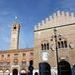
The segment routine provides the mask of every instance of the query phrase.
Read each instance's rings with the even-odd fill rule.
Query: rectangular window
[[[10,54],[8,54],[7,57],[10,57]]]
[[[23,57],[27,56],[25,55],[27,54],[23,53]]]

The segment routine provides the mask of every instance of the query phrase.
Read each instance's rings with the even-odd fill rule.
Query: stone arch
[[[13,75],[18,75],[18,69],[13,69],[12,74]]]
[[[45,40],[41,41],[41,50],[49,50],[49,41],[48,40]]]
[[[51,75],[51,69],[50,65],[46,62],[43,62],[39,63],[39,74],[42,75]]]
[[[70,63],[64,60],[61,60],[58,64],[58,75],[72,75],[71,72],[71,68]]]

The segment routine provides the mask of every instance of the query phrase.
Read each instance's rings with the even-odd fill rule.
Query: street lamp
[[[57,37],[57,31],[55,27],[54,29],[54,33],[55,45],[56,54],[57,66],[57,75],[59,74],[58,71],[59,66],[57,65],[59,65],[58,62],[58,46],[57,42],[58,44]]]

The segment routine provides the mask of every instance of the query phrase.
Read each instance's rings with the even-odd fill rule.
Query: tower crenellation
[[[57,17],[57,13],[54,13],[53,15],[53,19]]]
[[[41,25],[41,23],[38,23],[38,29]]]
[[[74,17],[75,17],[75,15],[72,11],[71,13],[71,16]]]
[[[66,16],[65,12],[63,11],[60,12],[61,16]]]
[[[75,21],[75,14],[72,12],[70,12],[60,11],[59,10],[51,16],[47,17],[44,21],[43,19],[39,24],[38,22],[38,27],[35,29],[38,30],[43,29],[49,26],[49,27],[53,26],[52,27],[56,25],[61,25],[75,22],[74,19]]]
[[[45,23],[44,19],[43,21],[42,19],[41,24],[44,25]]]
[[[53,19],[53,17],[51,16],[49,16],[49,21]]]
[[[75,59],[75,48],[72,46],[75,44],[74,39],[75,41],[75,32],[74,34],[75,30],[75,18],[74,13],[70,12],[62,11],[58,11],[55,13],[51,16],[50,16],[44,20],[40,24],[37,29],[36,31],[35,29],[34,35],[37,37],[35,37],[34,52],[34,69],[38,69],[39,68],[38,64],[41,62],[45,61],[49,63],[51,67],[51,68],[55,68],[55,66],[57,70],[58,67],[57,67],[59,64],[58,62],[61,62],[63,60],[67,61],[67,63],[68,61],[70,65],[71,63],[71,67],[74,63],[75,65],[75,60],[72,59]],[[56,40],[57,39],[57,42],[58,46],[57,44],[58,50],[58,57],[56,56],[56,54],[57,54],[55,49],[56,43],[55,39]],[[64,42],[66,41],[66,46],[64,46],[65,44]],[[56,34],[57,38],[55,37]],[[55,28],[56,30],[53,29]],[[63,47],[62,45],[63,42]],[[58,58],[58,60],[56,59]],[[58,63],[58,65],[56,64]],[[44,53],[45,52],[47,53]]]
[[[34,30],[37,30],[37,25],[35,25],[34,28]]]
[[[46,18],[45,21],[46,24],[49,20],[49,18]]]
[[[67,15],[64,16],[68,16],[66,17],[70,16],[70,13],[69,12],[64,13]]]
[[[59,16],[61,15],[61,12],[59,10],[56,12],[58,17]]]

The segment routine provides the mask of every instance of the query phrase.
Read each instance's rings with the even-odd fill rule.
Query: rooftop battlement
[[[38,30],[50,27],[59,26],[65,24],[75,23],[75,14],[72,12],[66,12],[62,11],[58,11],[55,13],[51,16],[50,16],[44,20],[43,20],[35,26],[34,30],[36,30],[34,31]]]

